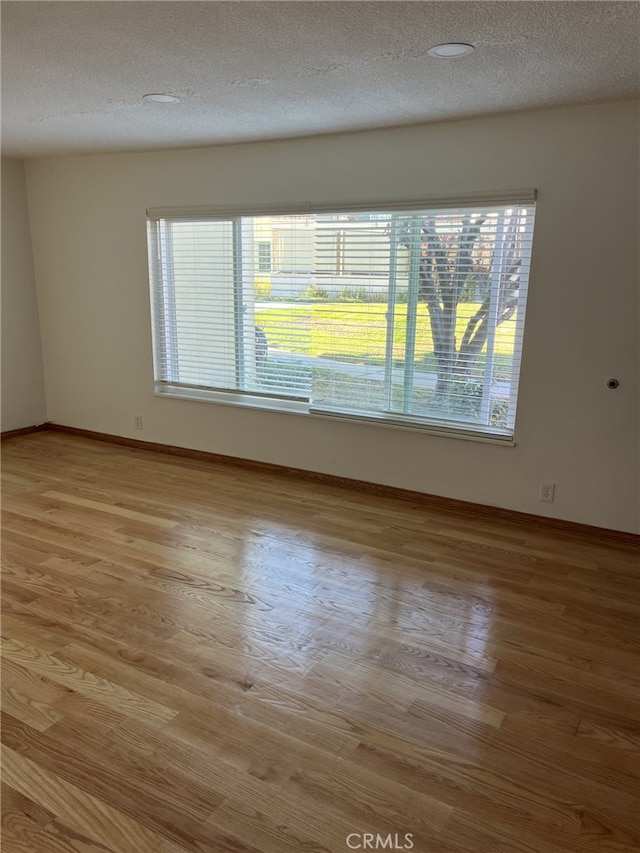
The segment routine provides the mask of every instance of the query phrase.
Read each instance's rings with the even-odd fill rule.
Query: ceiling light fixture
[[[433,57],[440,58],[457,58],[469,55],[475,51],[475,49],[473,45],[462,43],[444,43],[435,46],[428,50],[428,54]]]
[[[142,99],[147,102],[170,104],[179,103],[181,99],[173,95],[157,93],[153,93],[151,94],[145,94]]]

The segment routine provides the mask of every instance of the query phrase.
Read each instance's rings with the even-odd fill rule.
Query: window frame
[[[256,261],[256,274],[273,272],[273,255],[272,244],[270,240],[260,239],[256,239],[256,252],[257,256]]]
[[[261,205],[176,208],[151,208],[147,210],[148,255],[152,308],[152,330],[154,361],[154,395],[158,397],[209,403],[253,410],[270,411],[320,419],[418,432],[437,436],[476,441],[514,447],[517,422],[517,410],[512,428],[502,430],[494,428],[488,429],[486,424],[463,423],[434,417],[413,417],[394,413],[365,413],[330,411],[315,408],[312,401],[279,396],[275,394],[197,386],[186,387],[168,379],[158,379],[159,351],[158,332],[154,318],[158,308],[158,298],[154,281],[151,230],[158,221],[169,220],[238,222],[242,217],[263,216],[315,216],[323,213],[338,214],[342,212],[398,212],[421,209],[429,210],[488,205],[508,207],[512,205],[536,206],[537,192],[534,188],[496,193],[471,193],[439,198],[422,197],[397,201],[374,201],[362,203]],[[515,380],[510,387],[510,397],[518,394],[521,378],[522,357]],[[160,310],[167,312],[169,299],[162,287],[163,304]],[[524,315],[517,320],[522,335],[524,320]],[[528,261],[532,267],[533,250]],[[256,275],[261,272],[256,261]]]

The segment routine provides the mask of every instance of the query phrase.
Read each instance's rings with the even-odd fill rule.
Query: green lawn
[[[320,357],[335,358],[341,360],[384,360],[386,343],[386,304],[357,302],[353,303],[318,302],[301,304],[295,308],[262,310],[256,311],[256,324],[264,330],[270,346]],[[415,359],[429,364],[432,360],[433,347],[427,306],[421,302],[418,307]],[[496,336],[495,353],[500,356],[511,356],[513,349],[516,320],[512,318],[498,327]],[[395,311],[394,359],[404,360],[407,304],[398,304]],[[457,338],[461,340],[468,321],[479,306],[463,302],[458,309]]]

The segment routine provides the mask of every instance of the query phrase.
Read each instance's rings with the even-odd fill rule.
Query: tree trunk
[[[459,345],[456,336],[456,319],[465,283],[475,275],[472,252],[487,215],[481,215],[472,222],[470,216],[463,217],[458,246],[454,260],[436,231],[434,218],[427,218],[423,224],[423,240],[420,264],[420,297],[426,302],[431,327],[437,370],[436,396],[443,397],[451,390],[453,383],[468,379],[488,340],[491,298],[487,296],[476,312],[468,321]],[[515,215],[508,224],[503,265],[499,285],[496,327],[512,317],[517,308],[520,271],[518,228],[521,219]]]

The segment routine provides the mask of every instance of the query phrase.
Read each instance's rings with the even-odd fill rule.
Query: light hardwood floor
[[[3,853],[341,853],[382,842],[421,853],[620,853],[637,849],[640,782],[638,716],[638,549],[592,536],[537,529],[320,484],[44,432],[3,443]]]

